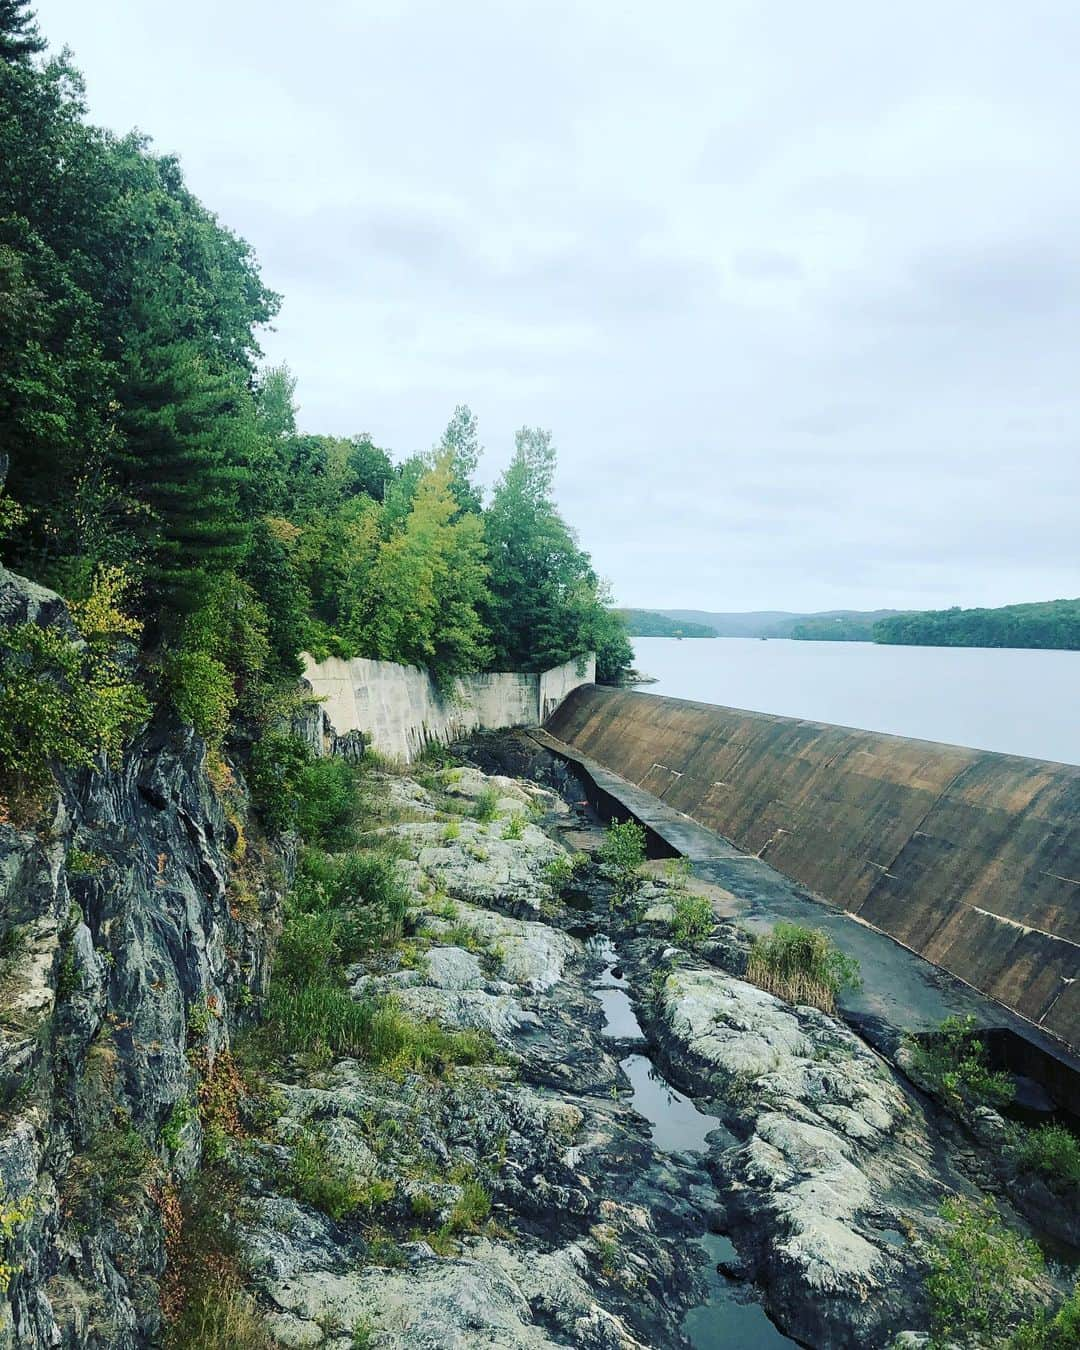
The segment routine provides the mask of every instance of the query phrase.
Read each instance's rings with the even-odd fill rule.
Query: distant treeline
[[[875,640],[874,636],[875,624],[873,620],[854,617],[838,618],[812,617],[794,625],[791,629],[789,635],[792,639],[814,641],[870,642]]]
[[[945,610],[902,614],[879,621],[872,629],[873,640],[880,643],[935,646],[1000,647],[1080,650],[1080,598],[1012,605],[989,609],[983,608],[963,609],[956,607]]]
[[[715,629],[705,624],[672,618],[659,613],[637,609],[625,609],[616,611],[626,623],[630,637],[716,638],[717,634]]]

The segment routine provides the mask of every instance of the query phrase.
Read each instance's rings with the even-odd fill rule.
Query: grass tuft
[[[846,987],[857,988],[860,983],[858,962],[842,953],[824,932],[789,923],[778,923],[767,938],[757,938],[750,952],[746,975],[748,980],[768,992],[791,1003],[814,1006],[828,1013],[835,1011],[836,996]]]

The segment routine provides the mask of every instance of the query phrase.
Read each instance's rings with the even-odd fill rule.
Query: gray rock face
[[[534,824],[522,824],[520,837],[507,837],[506,819],[519,813],[512,808],[487,824],[465,819],[448,825],[419,823],[396,826],[393,833],[408,846],[421,871],[451,897],[484,906],[536,914],[551,893],[545,872],[556,859],[565,856],[565,851]]]
[[[731,1217],[739,1223],[754,1277],[768,1289],[768,1304],[779,1322],[816,1347],[857,1347],[889,1344],[896,1328],[923,1322],[922,1265],[916,1246],[938,1227],[936,1208],[946,1190],[924,1122],[883,1061],[845,1025],[813,1008],[792,1006],[751,985],[715,969],[677,969],[663,982],[656,1007],[656,1029],[667,1061],[718,1105],[744,1142],[712,1159]]]
[[[156,1336],[159,1319],[154,1283],[164,1261],[158,1205],[141,1186],[116,1209],[102,1192],[94,1160],[122,1121],[144,1139],[148,1159],[163,1150],[158,1135],[176,1104],[190,1097],[194,1083],[187,1050],[199,1044],[211,1058],[226,1044],[239,1004],[264,987],[268,974],[268,914],[237,915],[228,888],[231,830],[205,778],[203,746],[189,731],[164,721],[145,730],[116,768],[68,781],[44,829],[0,825],[0,930],[9,954],[0,967],[0,1182],[6,1200],[26,1203],[32,1211],[4,1255],[16,1271],[0,1311],[0,1347],[137,1347]],[[71,628],[59,596],[0,571],[0,623],[33,622]],[[197,1157],[197,1142],[173,1163],[183,1175]],[[188,1036],[191,1015],[206,1033]],[[267,894],[262,903],[271,911],[278,898]]]

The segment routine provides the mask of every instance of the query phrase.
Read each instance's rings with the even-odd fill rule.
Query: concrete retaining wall
[[[1080,768],[619,690],[581,689],[572,694],[546,723],[550,733],[828,899],[875,926],[1080,1049]]]
[[[539,725],[545,715],[550,715],[572,689],[595,680],[595,657],[590,654],[543,673],[489,673],[457,678],[448,691],[441,693],[425,669],[377,660],[330,658],[318,664],[305,655],[305,675],[339,735],[361,730],[379,752],[409,762],[430,742],[450,743],[475,731]]]

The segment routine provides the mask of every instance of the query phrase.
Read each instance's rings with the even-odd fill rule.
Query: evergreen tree
[[[145,508],[132,519],[132,527],[145,543],[149,584],[168,621],[171,614],[191,613],[205,603],[210,578],[237,565],[243,556],[248,527],[239,514],[238,487],[245,474],[241,466],[255,424],[246,391],[231,377],[212,374],[192,343],[164,344],[150,340],[130,355],[122,390],[123,410],[119,418],[123,441],[117,460],[129,492]]]
[[[28,0],[0,0],[0,59],[7,61],[23,60],[43,50],[46,45],[39,33],[28,5]]]

